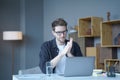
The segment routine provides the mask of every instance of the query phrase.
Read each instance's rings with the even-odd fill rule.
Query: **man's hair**
[[[64,19],[60,18],[56,19],[56,20],[52,22],[52,30],[55,31],[55,27],[58,26],[65,26],[67,29],[67,23]]]

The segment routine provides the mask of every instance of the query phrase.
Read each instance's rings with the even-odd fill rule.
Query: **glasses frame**
[[[59,36],[63,35],[62,34],[64,35],[69,31],[67,30],[63,31],[53,31]]]

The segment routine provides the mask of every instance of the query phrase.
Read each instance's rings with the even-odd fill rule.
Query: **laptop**
[[[64,76],[67,77],[83,76],[91,76],[93,72],[93,70],[95,66],[95,57],[91,57],[93,56],[89,57],[67,57],[66,60],[65,69]]]

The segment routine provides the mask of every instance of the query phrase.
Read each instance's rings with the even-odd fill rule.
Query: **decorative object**
[[[77,32],[74,27],[70,27],[68,28],[69,30],[69,34],[72,33],[73,33]]]
[[[107,12],[107,21],[110,21],[110,12]]]
[[[106,72],[108,72],[110,67],[114,67],[115,68],[115,72],[118,73],[120,73],[120,60],[118,59],[104,59],[104,67]]]
[[[117,36],[117,34],[119,34],[120,33],[119,29],[120,30],[120,20],[110,20],[110,21],[105,21],[101,23],[101,45],[102,47],[120,47],[120,45],[118,45],[118,43],[116,43],[115,37]],[[117,44],[117,45],[116,45]]]
[[[115,37],[114,42],[115,45],[120,45],[120,33]]]
[[[86,31],[86,35],[91,35],[91,28],[87,28],[89,29]]]

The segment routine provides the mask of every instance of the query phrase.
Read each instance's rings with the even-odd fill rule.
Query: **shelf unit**
[[[75,30],[78,32],[73,33],[72,32],[69,36],[73,37],[74,41],[76,41],[79,45],[81,48],[81,50],[84,56],[94,56],[96,57],[95,66],[97,69],[101,69],[105,70],[107,68],[103,67],[107,65],[105,64],[104,60],[109,59],[117,59],[117,47],[120,47],[120,41],[118,37],[120,37],[120,20],[109,21],[103,22],[103,18],[99,17],[87,17],[85,18],[80,18],[79,21],[79,26],[75,26]],[[96,37],[100,37],[101,39],[101,43],[96,44],[95,48],[94,45],[94,38]],[[117,40],[119,42],[116,42],[116,38]]]
[[[111,21],[101,22],[101,46],[104,47],[120,47],[120,24],[120,20],[115,20]],[[118,43],[119,43],[119,44],[115,44]]]
[[[96,37],[100,36],[100,22],[101,22],[104,20],[100,17],[87,17],[85,18],[80,18],[79,21],[78,33],[78,37]]]
[[[105,59],[104,62],[105,66],[104,64],[105,71],[107,71],[107,67],[114,66],[115,68],[115,72],[120,72],[120,60],[118,59]]]
[[[108,48],[104,47],[104,48],[99,45],[101,44],[97,44],[96,47],[86,47],[86,56],[95,56],[95,68],[98,69],[103,69],[104,71],[104,60],[107,59],[116,59],[117,57],[117,49],[115,48]]]

